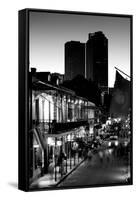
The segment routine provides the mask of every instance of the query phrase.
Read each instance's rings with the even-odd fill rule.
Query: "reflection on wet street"
[[[84,185],[87,186],[103,184],[116,184],[129,183],[130,175],[130,166],[129,159],[130,161],[128,150],[127,152],[127,147],[123,147],[122,145],[112,148],[109,148],[104,145],[99,148],[95,150],[92,151],[92,157],[86,160],[74,171],[62,182],[58,185],[58,187],[63,186],[80,186]]]

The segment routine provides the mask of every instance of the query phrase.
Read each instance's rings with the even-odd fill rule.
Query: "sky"
[[[44,71],[57,72],[62,74],[65,73],[64,68],[64,45],[67,41],[71,41],[71,40],[83,42],[85,43],[88,39],[88,34],[98,31],[102,31],[108,39],[108,83],[109,87],[113,87],[115,79],[115,66],[130,76],[130,18],[119,17],[103,16],[86,15],[68,14],[48,13],[44,12],[30,12],[29,25],[30,45],[29,43],[30,50],[29,55],[30,63],[30,67],[34,67],[37,68],[37,71]]]

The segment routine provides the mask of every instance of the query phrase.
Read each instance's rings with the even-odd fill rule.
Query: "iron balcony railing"
[[[48,134],[59,134],[61,132],[65,132],[71,130],[75,128],[77,128],[81,126],[88,126],[88,121],[84,120],[73,122],[56,122],[55,120],[51,122],[38,122],[38,121],[33,124],[33,127],[40,127],[38,128],[42,131],[41,132]]]
[[[63,122],[59,123],[53,123],[52,126],[52,132],[57,134],[58,133],[63,131],[67,131],[72,129],[77,128],[81,126],[85,126],[89,124],[88,123],[87,121],[76,121],[78,122],[73,122],[61,123]]]

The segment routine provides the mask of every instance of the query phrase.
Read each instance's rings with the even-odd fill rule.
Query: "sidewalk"
[[[57,167],[58,172],[57,170],[57,175],[56,179],[57,179],[55,182],[55,174],[52,175],[48,173],[49,174],[46,174],[42,177],[39,178],[33,182],[30,186],[31,189],[37,188],[52,187],[56,187],[57,184],[62,180],[63,180],[74,170],[83,162],[83,159],[80,158],[75,160],[73,159],[75,158],[71,159],[71,161],[69,160],[67,160],[67,172],[65,174],[61,175],[61,173],[60,173],[58,168]],[[63,167],[66,168],[66,166]]]
[[[104,156],[102,160],[100,157],[98,153],[93,154],[93,158],[90,160],[86,160],[84,161],[80,159],[78,164],[77,162],[76,165],[72,165],[72,168],[70,168],[70,162],[67,162],[67,173],[64,175],[62,177],[60,173],[57,174],[57,181],[54,180],[54,174],[52,178],[50,175],[51,174],[47,174],[35,181],[31,184],[31,188],[42,188],[55,187],[53,188],[60,187],[83,186],[90,186],[106,184],[123,184],[127,183],[130,176],[130,166],[126,164],[126,161],[113,155],[112,151],[104,149],[101,151],[106,152],[104,151],[109,151],[110,155],[110,157],[108,157]],[[71,162],[74,163],[74,160]]]

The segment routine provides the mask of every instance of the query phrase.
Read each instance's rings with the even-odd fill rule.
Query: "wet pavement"
[[[94,154],[91,160],[86,159],[88,160],[85,161],[74,171],[56,187],[61,187],[80,186],[92,186],[96,185],[121,184],[127,184],[129,180],[130,176],[130,167],[127,161],[124,157],[118,157],[115,153],[113,149],[104,149],[106,150],[101,150]]]
[[[35,181],[31,184],[31,188],[40,188],[55,187],[53,188],[60,187],[75,187],[104,185],[125,184],[129,184],[130,178],[130,155],[128,152],[128,148],[119,148],[119,146],[109,147],[107,142],[105,140],[99,147],[93,150],[91,150],[91,159],[86,159],[86,160],[82,162],[82,160],[78,160],[79,165],[75,164],[75,169],[70,169],[66,172],[69,172],[68,176],[61,177],[60,173],[58,173],[57,180],[58,181],[54,181],[54,177],[49,174],[47,174],[42,177],[41,177]]]
[[[56,187],[56,184],[62,179],[66,176],[70,174],[68,173],[72,173],[70,172],[76,169],[74,168],[77,168],[80,163],[83,162],[83,158],[76,158],[76,156],[74,160],[74,158],[71,158],[71,163],[69,159],[67,161],[67,170],[66,169],[66,164],[65,167],[62,169],[65,171],[67,171],[66,173],[62,174],[59,169],[61,168],[57,167],[56,176],[56,182],[55,179],[55,173],[49,173],[45,174],[44,176],[40,177],[34,181],[32,183],[30,186],[31,189],[41,188],[50,187]],[[55,172],[55,170],[53,171]]]

